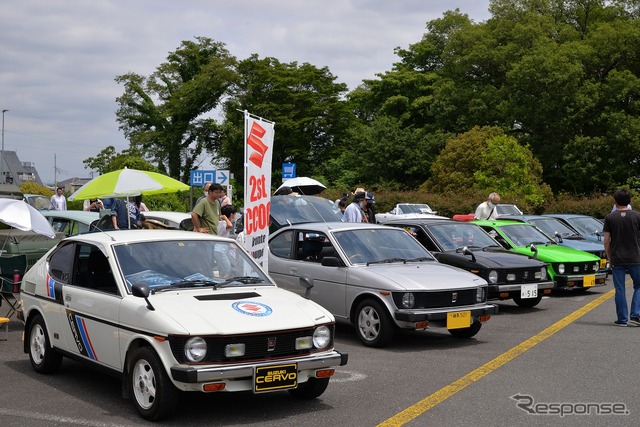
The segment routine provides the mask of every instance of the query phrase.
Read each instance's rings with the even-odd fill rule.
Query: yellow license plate
[[[471,326],[471,311],[461,311],[459,312],[453,312],[447,313],[447,326],[446,324],[447,329],[452,329],[467,328]]]
[[[602,269],[606,268],[607,264],[607,260],[605,259],[600,259],[600,269]]]
[[[278,365],[258,367],[255,369],[254,382],[254,393],[263,392],[267,391],[289,389],[297,387],[297,364],[292,364]]]
[[[595,286],[595,275],[586,275],[588,276],[584,276],[583,285],[585,287],[591,287]]]

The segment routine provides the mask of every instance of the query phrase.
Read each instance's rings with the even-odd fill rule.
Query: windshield
[[[534,226],[525,224],[515,224],[511,225],[506,225],[499,228],[514,244],[517,247],[529,246],[531,244],[540,244],[555,243],[555,241],[548,239],[550,238]]]
[[[335,232],[334,235],[340,246],[352,263],[366,263],[422,261],[434,261],[433,257],[421,244],[402,229],[367,229],[354,230]]]
[[[579,234],[587,236],[591,235],[595,235],[603,230],[603,224],[595,218],[591,217],[577,217],[568,219],[572,227],[576,229]]]
[[[499,204],[495,206],[499,215],[521,215],[523,214],[516,205],[508,204]]]
[[[426,204],[399,204],[398,207],[400,211],[399,214],[408,214],[412,213],[419,214],[433,214],[433,210]]]
[[[567,237],[575,235],[575,231],[570,228],[559,220],[552,218],[547,219],[537,219],[530,221],[544,232],[550,237],[554,237],[556,232],[560,234],[561,237]]]
[[[278,228],[289,224],[296,224],[314,222],[342,222],[342,215],[340,211],[333,201],[316,196],[286,195],[284,196],[272,196],[271,201],[270,211],[272,222],[277,223]]]
[[[493,246],[501,246],[480,227],[473,223],[458,223],[436,224],[428,226],[428,230],[444,250],[454,250],[466,246],[470,248],[475,247],[483,248]]]
[[[271,280],[257,268],[255,262],[234,242],[221,242],[209,240],[171,240],[134,243],[114,247],[115,254],[129,290],[134,283],[145,283],[153,290],[165,288],[216,285],[222,286],[231,285],[251,284],[272,285]]]

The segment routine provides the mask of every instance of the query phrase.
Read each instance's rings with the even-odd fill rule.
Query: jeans
[[[628,272],[633,282],[633,286],[634,290],[631,305],[631,317],[640,317],[640,264],[632,264],[628,265],[617,265],[612,267],[612,274],[615,291],[615,301],[617,317],[618,322],[627,323],[629,319],[629,311],[626,299],[625,284],[625,276]]]

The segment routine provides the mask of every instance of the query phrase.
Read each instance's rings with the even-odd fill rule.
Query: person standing
[[[213,183],[209,186],[208,191],[207,198],[201,200],[194,208],[191,215],[195,232],[208,233],[217,235],[218,230],[217,230],[221,215],[220,204],[218,200],[222,193],[222,185],[217,183]]]
[[[141,221],[139,207],[134,203],[117,198],[111,208],[111,218],[114,230],[127,229],[134,229],[141,228]]]
[[[231,200],[229,196],[227,194],[227,189],[224,185],[222,188],[222,194],[219,200],[221,208],[222,207],[223,207],[231,204]]]
[[[347,206],[344,212],[344,222],[363,222],[363,212],[365,200],[366,193],[361,191],[354,193],[352,202]]]
[[[488,200],[479,204],[474,214],[474,218],[480,220],[490,220],[497,219],[498,217],[496,206],[501,200],[499,193],[493,192],[488,196]]]
[[[604,224],[604,245],[607,257],[612,267],[612,274],[615,293],[615,301],[617,320],[613,323],[619,326],[625,326],[629,323],[635,326],[640,326],[640,213],[627,208],[631,201],[631,193],[627,188],[616,190],[614,197],[617,209],[606,216]],[[633,282],[633,293],[631,302],[630,315],[626,299],[625,278],[628,272]]]
[[[195,204],[194,207],[198,205],[202,200],[206,198],[208,194],[208,190],[211,185],[211,182],[206,182],[203,189],[204,189],[204,194],[202,195],[197,199]]]
[[[53,195],[50,200],[51,205],[51,209],[60,211],[67,210],[67,205],[65,196],[63,194],[63,190],[61,187],[57,187],[56,192],[57,193]]]

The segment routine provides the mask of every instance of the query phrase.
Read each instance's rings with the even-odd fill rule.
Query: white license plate
[[[538,294],[538,285],[536,284],[531,284],[529,285],[522,285],[521,288],[521,298],[524,299],[537,298]]]

